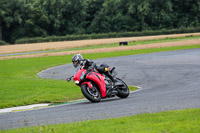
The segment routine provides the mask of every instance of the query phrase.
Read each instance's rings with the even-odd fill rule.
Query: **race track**
[[[18,128],[26,126],[34,126],[46,124],[63,123],[99,119],[103,119],[115,117],[119,117],[144,113],[158,112],[162,111],[175,110],[190,108],[200,108],[200,49],[191,49],[189,50],[184,50],[147,54],[126,56],[94,60],[99,66],[102,63],[106,63],[111,66],[115,66],[118,73],[118,77],[123,79],[128,85],[139,86],[143,89],[131,94],[128,98],[124,99],[116,98],[102,100],[100,103],[92,103],[88,101],[66,105],[67,104],[34,110],[1,114],[0,115],[0,129],[5,129]],[[72,64],[68,64],[47,69],[38,74],[38,76],[45,78],[65,79],[73,74],[73,69]],[[79,89],[78,87],[73,89]]]

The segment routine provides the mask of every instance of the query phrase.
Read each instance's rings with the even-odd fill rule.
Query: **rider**
[[[83,59],[83,56],[81,54],[77,54],[72,57],[72,62],[75,68],[79,65],[83,65],[85,67],[82,69],[88,69],[86,70],[91,71],[95,68],[99,73],[104,74],[111,79],[114,84],[115,84],[116,80],[117,81],[112,75],[109,71],[109,66],[106,64],[102,64],[98,67],[94,62],[88,59]]]

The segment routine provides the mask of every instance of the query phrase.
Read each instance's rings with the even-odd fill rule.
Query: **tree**
[[[86,13],[87,17],[86,15],[86,23],[85,28],[87,29],[87,33],[90,33],[94,30],[90,27],[92,23],[95,18],[99,13],[102,7],[105,0],[87,0]]]
[[[154,30],[163,29],[172,29],[174,24],[175,17],[173,13],[174,12],[173,7],[173,2],[172,4],[171,0],[165,0],[159,1],[155,0],[151,0],[150,3],[151,6],[149,7],[151,8],[150,12],[148,16],[148,20],[150,20],[146,23],[148,23],[149,27],[152,27],[150,28]]]
[[[97,33],[119,32],[128,31],[158,30],[167,29],[190,27],[200,26],[200,0],[128,0],[0,0],[0,40],[2,40],[13,43],[16,39],[21,38],[27,37],[50,36],[56,35],[56,36],[72,34]]]
[[[22,19],[24,7],[24,0],[0,0],[0,21],[1,19],[0,25],[2,26],[0,26],[2,30],[1,35],[2,33],[2,39],[7,41],[8,42],[15,42],[13,41],[17,38],[14,38],[18,35],[15,33],[18,33],[20,29],[19,28],[20,24],[22,24],[23,19]]]
[[[85,29],[86,21],[86,16],[87,16],[86,12],[86,8],[87,4],[85,0],[66,0],[65,7],[64,6],[65,10],[63,13],[63,15],[65,19],[65,27],[64,25],[65,33],[68,34],[82,34],[86,32],[86,27]]]
[[[92,22],[90,27],[93,31],[93,32],[98,33],[105,32],[103,33],[110,32],[119,32],[125,24],[124,17],[122,14],[122,10],[120,8],[120,4],[121,0],[106,0],[103,4],[103,5],[101,9],[95,17]]]
[[[186,27],[199,26],[200,18],[200,0],[181,0],[183,1],[175,0],[171,0],[173,4],[173,10],[175,11],[174,14],[176,17],[175,16],[176,24],[175,22],[174,27]]]

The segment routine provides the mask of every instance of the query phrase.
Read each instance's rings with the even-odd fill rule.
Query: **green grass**
[[[128,86],[128,87],[130,91],[134,91],[138,89],[137,87],[133,86]]]
[[[77,99],[83,98],[80,89],[71,82],[69,83],[63,80],[42,79],[37,77],[37,73],[49,67],[70,63],[73,55],[68,55],[66,56],[54,56],[46,57],[30,58],[18,59],[0,60],[0,108],[4,108],[16,106],[26,105],[40,103],[53,103],[64,102]],[[127,51],[114,52],[104,53],[98,53],[88,54],[82,55],[86,58],[93,59],[120,56],[149,53],[165,51],[196,48],[200,48],[200,45],[196,45],[192,46],[185,46],[177,47],[161,48],[147,49]]]
[[[3,132],[10,133],[24,133],[22,132],[31,133],[49,133],[53,132],[64,133],[64,132],[71,133],[83,133],[81,132],[88,133],[199,133],[200,131],[200,109],[185,109],[187,110],[173,111],[155,113],[149,114],[149,113],[119,118],[115,118],[103,120],[98,120],[79,122],[64,124],[49,125],[33,127],[25,127],[25,128],[9,130],[1,131],[0,132],[5,133]]]

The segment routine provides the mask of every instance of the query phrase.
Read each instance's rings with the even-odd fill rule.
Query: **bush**
[[[15,44],[30,43],[38,43],[47,42],[64,41],[80,40],[93,39],[111,38],[124,37],[131,37],[142,36],[159,35],[172,34],[189,33],[199,32],[200,31],[200,27],[196,27],[198,28],[184,28],[180,29],[164,30],[145,31],[139,32],[121,32],[115,33],[117,32],[108,33],[90,34],[75,35],[59,36],[40,37],[28,38],[24,38],[17,40],[16,40]]]
[[[0,45],[5,45],[8,44],[4,41],[0,41]]]

